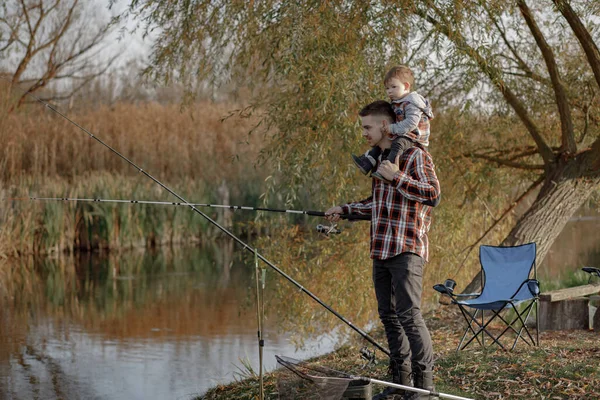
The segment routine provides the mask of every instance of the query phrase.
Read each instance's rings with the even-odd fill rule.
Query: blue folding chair
[[[533,346],[539,345],[539,324],[538,307],[539,285],[535,263],[536,257],[536,243],[530,243],[512,247],[480,246],[480,261],[483,272],[482,276],[483,284],[481,293],[469,294],[454,294],[452,285],[435,285],[434,289],[452,298],[452,303],[458,306],[467,322],[467,327],[458,346],[457,351],[463,350],[475,340],[485,348],[485,335],[489,336],[497,345],[506,350],[500,339],[505,333],[513,331],[516,335],[511,350],[515,348],[519,339]],[[527,322],[535,304],[536,310],[536,336],[535,341],[527,326]],[[503,321],[506,327],[498,336],[488,330],[492,321]],[[514,310],[514,314],[501,315],[501,312],[510,309]],[[466,338],[469,333],[473,336],[465,343]],[[533,279],[529,278],[533,268]],[[486,318],[485,311],[491,312]]]

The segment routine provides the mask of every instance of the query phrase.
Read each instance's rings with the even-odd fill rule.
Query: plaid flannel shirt
[[[441,195],[439,183],[430,154],[421,148],[414,145],[399,156],[399,170],[395,175],[391,185],[377,179],[373,179],[372,188],[372,196],[359,202],[349,203],[342,206],[343,212],[349,214],[371,215],[371,258],[383,260],[393,257],[404,252],[410,252],[420,256],[428,262],[428,240],[427,233],[430,227],[431,219],[431,208],[438,204]],[[379,163],[387,155],[387,151],[380,156]]]

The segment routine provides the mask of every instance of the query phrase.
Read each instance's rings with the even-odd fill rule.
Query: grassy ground
[[[426,319],[432,335],[436,356],[435,379],[436,389],[440,392],[458,395],[476,399],[589,399],[598,398],[600,391],[600,334],[596,331],[544,332],[540,334],[541,346],[536,349],[520,342],[515,351],[507,352],[493,348],[482,349],[476,346],[457,354],[455,349],[460,337],[461,317],[445,306],[435,313],[429,314]],[[343,346],[337,351],[315,359],[317,363],[332,369],[383,380],[390,380],[386,373],[387,366],[385,358],[378,354],[377,364],[363,368],[364,362],[358,354],[362,344],[357,341]],[[229,385],[217,386],[198,399],[258,399],[258,382],[252,371],[248,371],[245,377]],[[265,399],[278,399],[278,373],[269,373],[265,379]],[[385,343],[381,329],[371,333],[381,343]],[[373,387],[373,393],[380,391],[382,387]]]

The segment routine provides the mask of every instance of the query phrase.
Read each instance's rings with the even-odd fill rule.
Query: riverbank
[[[515,351],[505,352],[492,347],[484,349],[473,347],[467,351],[456,353],[455,348],[460,339],[461,317],[447,307],[441,305],[438,310],[427,315],[426,320],[431,332],[435,353],[435,383],[437,391],[477,399],[592,399],[600,390],[600,348],[599,333],[592,331],[544,332],[540,334],[541,347],[534,348],[520,342]],[[382,380],[391,380],[386,374],[387,364],[384,356],[377,354],[377,364],[363,368],[364,362],[358,354],[363,344],[357,339],[335,351],[312,360],[328,368]],[[249,371],[245,379],[226,385],[219,386],[198,397],[197,400],[258,399],[258,379]],[[277,372],[270,372],[265,379],[265,399],[278,399]],[[385,343],[382,330],[377,329],[371,334],[381,343]],[[383,387],[373,387],[373,393],[379,392]]]

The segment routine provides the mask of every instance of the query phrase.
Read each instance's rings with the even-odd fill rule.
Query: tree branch
[[[572,154],[576,154],[577,148],[574,136],[574,130],[570,108],[564,86],[561,79],[556,61],[552,50],[545,39],[534,18],[529,8],[524,0],[518,0],[518,6],[541,52],[546,64],[551,80],[555,95],[556,102],[560,116],[561,124],[561,140],[562,148]]]
[[[528,147],[520,148],[499,149],[493,148],[488,151],[483,152],[479,151],[478,154],[480,154],[491,157],[502,155],[504,155],[503,159],[510,161],[514,161],[526,157],[532,156],[538,154],[536,146],[526,146]],[[474,152],[464,153],[463,156],[468,157]],[[478,150],[484,150],[482,147]]]
[[[551,82],[538,75],[532,75],[527,72],[521,73],[509,71],[504,71],[505,74],[517,77],[526,78],[530,79],[539,83],[543,84],[547,86],[551,86]],[[505,56],[499,55],[502,57],[506,58]]]
[[[564,0],[552,0],[558,9],[569,24],[580,43],[585,53],[598,85],[600,87],[600,52],[589,32],[583,24],[580,18],[574,11],[568,1]]]
[[[587,135],[589,129],[590,119],[590,112],[595,99],[595,93],[593,93],[589,103],[583,106],[584,118],[584,128],[579,139],[579,143],[582,143],[585,138]]]
[[[520,68],[524,72],[523,76],[528,77],[538,82],[546,84],[549,83],[542,76],[534,72],[519,54],[515,48],[508,39],[506,32],[504,28],[493,15],[489,10],[485,2],[483,4],[489,17],[492,21],[498,32],[499,32],[502,39],[505,44],[515,58],[511,59],[501,53],[500,56],[506,58],[515,62]]]
[[[40,14],[38,19],[35,23],[35,27],[32,27],[27,6],[23,0],[21,0],[22,9],[26,20],[29,32],[29,40],[26,47],[26,51],[17,68],[13,76],[12,83],[15,84],[19,81],[21,76],[26,69],[33,56],[38,52],[35,48],[36,35],[46,15],[41,0],[39,4],[33,8],[40,8]]]
[[[470,157],[479,159],[483,159],[489,161],[494,162],[500,165],[518,169],[527,170],[545,170],[545,165],[539,165],[523,164],[504,159],[490,156],[483,154],[471,154]]]
[[[22,22],[20,17],[15,21],[10,22],[4,18],[0,18],[0,22],[4,23],[10,31],[10,35],[6,41],[6,45],[0,48],[0,53],[5,51],[15,42],[19,43],[18,37],[18,33],[19,29],[18,28]]]
[[[61,4],[61,0],[41,0],[33,2],[29,0],[18,0],[20,5],[15,14],[17,19],[24,25],[27,20],[27,28],[21,28],[17,34],[24,37],[17,39],[25,42],[25,48],[20,55],[21,59],[12,78],[14,84],[27,82],[26,91],[10,109],[9,114],[26,102],[26,93],[31,93],[39,91],[53,81],[69,77],[78,81],[73,87],[72,93],[103,73],[111,66],[118,55],[104,60],[95,67],[91,59],[99,53],[101,44],[114,25],[112,22],[100,26],[88,35],[89,27],[79,15],[78,10],[82,3],[78,0],[70,0]],[[43,69],[35,74],[28,72],[33,60],[39,60],[44,62]],[[26,73],[33,76],[22,79]]]
[[[483,73],[490,79],[492,83],[501,93],[507,102],[513,109],[521,120],[532,137],[537,146],[546,167],[548,167],[554,162],[555,158],[554,154],[541,135],[535,123],[531,120],[525,107],[514,93],[510,90],[502,79],[500,71],[489,63],[478,51],[469,45],[464,37],[461,33],[455,30],[451,31],[448,26],[441,23],[426,12],[416,9],[415,13],[430,23],[456,45],[461,52],[474,60]]]
[[[76,0],[71,6],[71,7],[68,11],[63,23],[62,23],[60,27],[57,27],[57,32],[51,35],[50,36],[49,40],[45,43],[41,45],[36,49],[36,53],[50,46],[53,46],[53,49],[51,53],[53,53],[60,39],[63,38],[66,32],[71,25],[72,21],[72,17],[76,6],[78,2]]]

